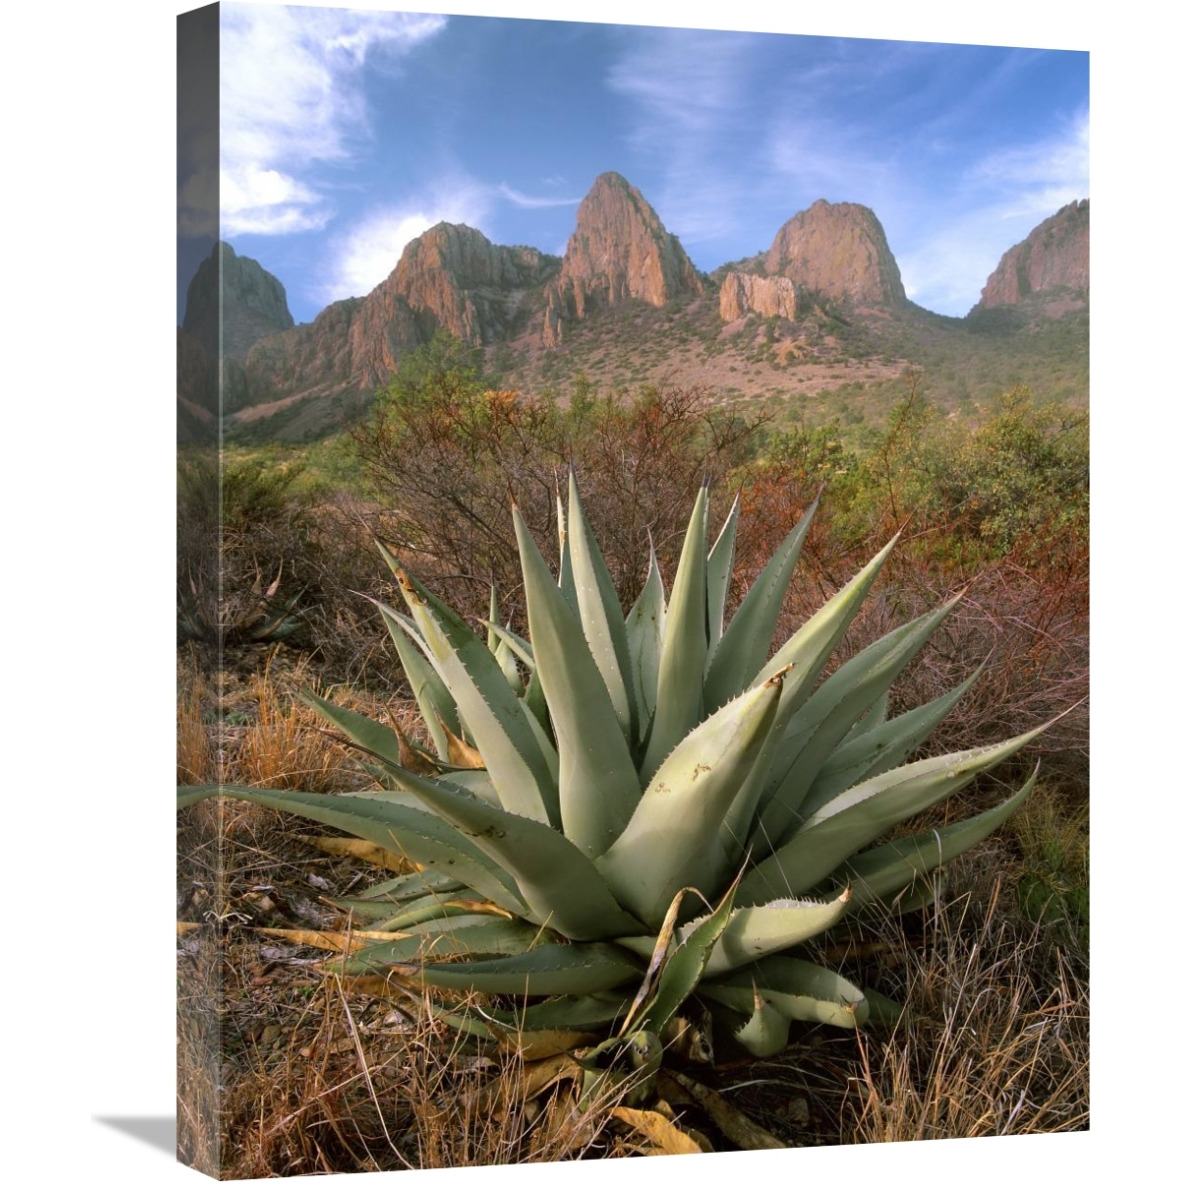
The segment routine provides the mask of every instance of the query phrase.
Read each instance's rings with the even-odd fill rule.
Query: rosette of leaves
[[[381,934],[346,960],[345,972],[393,974],[428,985],[522,999],[517,1009],[489,1007],[454,1020],[472,1033],[614,1030],[586,1061],[589,1073],[606,1061],[641,1070],[685,1001],[697,995],[755,1055],[773,1055],[786,1044],[791,1019],[853,1027],[890,1003],[801,954],[799,946],[871,902],[907,908],[924,902],[928,875],[1000,826],[1031,792],[1033,778],[1004,803],[958,823],[890,841],[893,827],[948,797],[1031,741],[1038,729],[997,745],[907,762],[975,680],[895,717],[888,714],[889,687],[954,606],[955,600],[885,635],[827,675],[823,671],[885,563],[893,541],[773,653],[768,652],[815,502],[776,552],[727,622],[723,618],[733,568],[738,502],[709,546],[707,488],[698,495],[668,598],[654,557],[638,601],[624,612],[571,477],[557,579],[514,508],[528,618],[528,639],[501,626],[494,604],[479,633],[382,549],[401,589],[406,611],[378,603],[423,714],[433,751],[415,746],[403,734],[329,701],[306,695],[313,707],[367,755],[378,790],[334,796],[234,786],[182,788],[182,805],[219,792],[321,821],[402,856],[417,868],[344,901],[365,939]]]

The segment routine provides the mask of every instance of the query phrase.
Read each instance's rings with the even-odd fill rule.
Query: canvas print
[[[1088,986],[1088,54],[1073,51],[224,2],[179,17],[177,313],[178,1156],[220,1179],[363,1172],[1078,1132],[1089,1129]]]

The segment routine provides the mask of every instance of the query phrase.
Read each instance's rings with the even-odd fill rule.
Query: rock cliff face
[[[242,361],[253,344],[267,335],[292,327],[294,322],[288,307],[285,290],[281,282],[253,259],[238,255],[229,244],[219,241],[208,259],[202,262],[188,288],[183,328],[198,339],[211,357],[218,351],[219,291],[220,299],[223,356]]]
[[[750,312],[763,316],[796,320],[799,308],[797,287],[792,280],[784,277],[767,278],[731,271],[723,281],[719,297],[719,309],[722,320],[728,324]]]
[[[390,372],[399,353],[427,341],[441,328],[468,344],[484,345],[508,338],[523,327],[524,316],[536,308],[543,285],[559,271],[559,260],[531,247],[493,245],[480,231],[463,225],[440,223],[407,245],[392,275],[367,297],[352,333],[357,369],[364,373]]]
[[[795,215],[779,230],[763,260],[764,275],[788,277],[800,288],[825,299],[857,307],[903,308],[907,302],[899,270],[876,215],[866,206],[818,200],[808,209]]]
[[[199,343],[207,358],[218,358],[220,345],[222,401],[226,410],[231,411],[243,405],[250,397],[245,362],[250,349],[257,341],[292,327],[293,322],[282,283],[253,259],[238,255],[229,244],[220,241],[199,267],[188,288],[182,329]],[[216,380],[211,373],[206,382],[216,392]]]
[[[986,309],[1025,304],[1033,300],[1044,305],[1047,314],[1055,316],[1086,303],[1090,280],[1089,256],[1090,230],[1089,203],[1087,199],[1071,203],[1038,225],[1023,241],[1006,252],[983,288],[981,299],[969,315]]]
[[[558,272],[559,260],[530,247],[497,246],[472,227],[440,223],[407,245],[393,273],[368,295],[332,304],[314,322],[265,339],[251,349],[247,364],[246,381],[251,403],[273,402],[299,394],[345,390],[370,390],[386,381],[402,355],[429,340],[442,329],[467,343],[481,345],[505,339],[521,329],[530,310],[536,310],[544,283]]]
[[[298,394],[314,394],[332,392],[351,383],[354,370],[350,333],[363,300],[355,298],[335,302],[323,310],[311,324],[304,324],[270,336],[256,343],[249,352],[245,365],[246,384],[250,404],[273,402]]]
[[[626,299],[638,299],[659,307],[682,295],[700,295],[703,290],[702,281],[677,239],[668,233],[644,196],[617,173],[607,172],[598,177],[577,211],[575,231],[569,240],[560,273],[548,290],[543,327],[543,342],[550,346],[561,340],[562,322],[568,318],[581,319],[596,309],[612,306]]]

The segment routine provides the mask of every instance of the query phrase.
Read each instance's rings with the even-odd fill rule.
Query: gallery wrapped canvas
[[[1078,1131],[1089,1128],[1087,682],[1089,204],[1086,52],[225,2],[178,18],[177,647],[178,1157],[218,1179],[513,1164]]]

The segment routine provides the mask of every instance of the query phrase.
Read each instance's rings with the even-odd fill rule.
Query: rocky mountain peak
[[[1035,227],[1025,239],[1005,253],[983,289],[981,299],[970,313],[970,317],[986,309],[1038,303],[1052,318],[1085,304],[1090,282],[1089,252],[1090,242],[1089,200],[1071,202]]]
[[[219,308],[222,356],[242,361],[253,344],[267,335],[292,327],[294,322],[287,303],[286,292],[282,283],[253,259],[238,255],[228,243],[217,242],[208,258],[201,263],[188,288],[183,329],[198,339],[211,357],[217,355],[219,344]]]
[[[544,333],[547,345],[561,338],[561,321],[566,318],[582,319],[591,310],[614,305],[626,299],[637,299],[659,307],[682,295],[701,295],[703,282],[676,238],[668,233],[644,195],[617,172],[601,173],[578,208],[575,229],[568,243],[561,270],[550,291]]]
[[[794,216],[779,230],[762,262],[766,277],[783,276],[816,296],[858,307],[902,307],[907,303],[899,269],[877,216],[867,206],[851,203],[831,203],[822,199]]]

